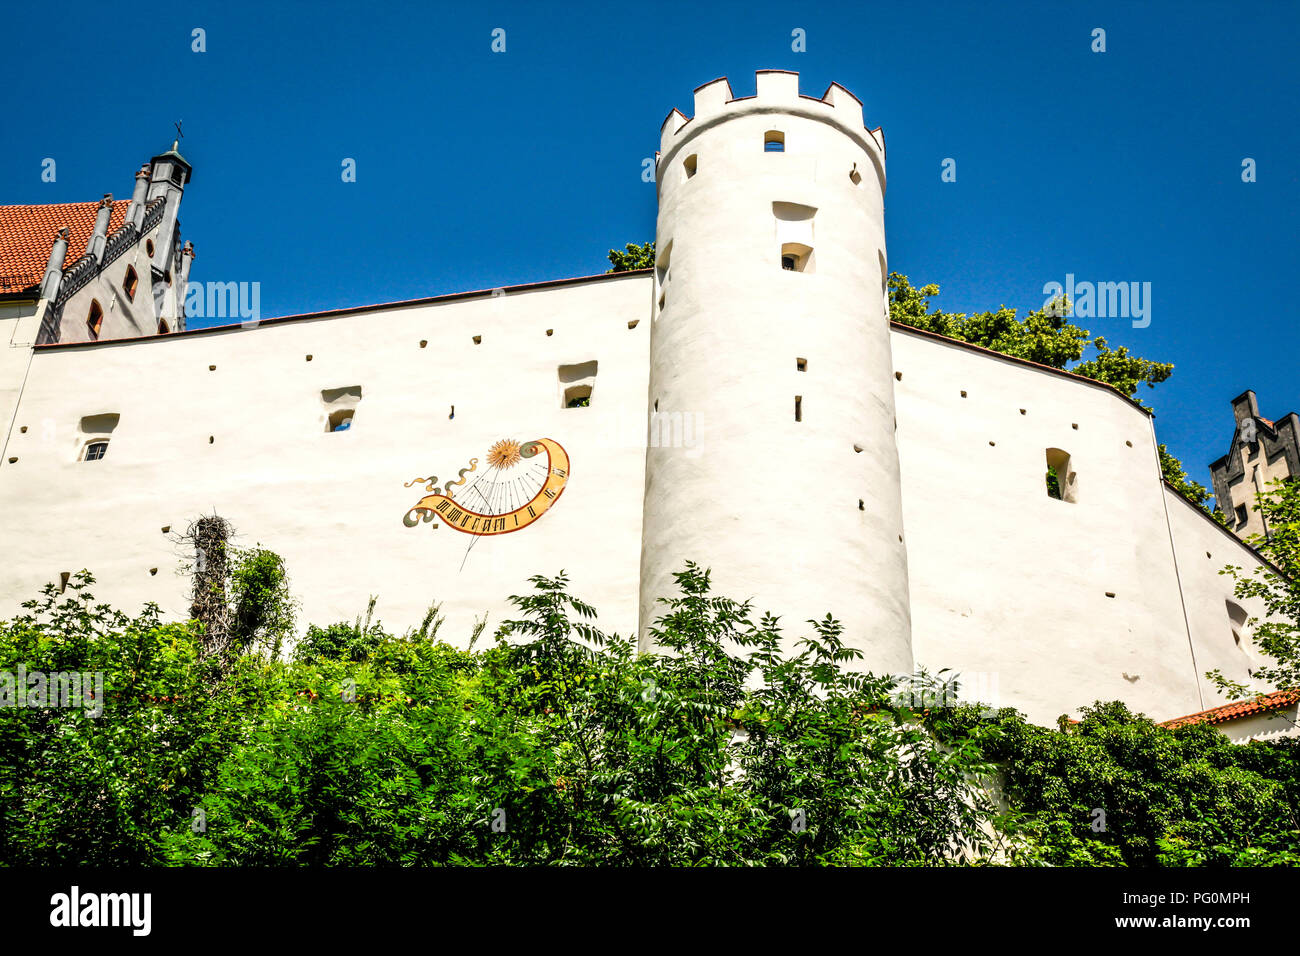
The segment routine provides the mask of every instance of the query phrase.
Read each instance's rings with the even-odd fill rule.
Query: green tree
[[[1261,601],[1265,609],[1264,618],[1250,617],[1248,623],[1254,645],[1270,660],[1267,665],[1254,668],[1254,677],[1280,691],[1300,689],[1300,479],[1272,480],[1262,493],[1257,493],[1254,507],[1262,516],[1268,534],[1250,536],[1247,540],[1270,563],[1257,566],[1249,573],[1237,566],[1229,566],[1220,572],[1233,578],[1236,597]],[[1256,695],[1245,685],[1229,680],[1216,670],[1206,675],[1233,700]]]
[[[640,245],[627,243],[624,251],[609,249],[608,258],[613,266],[606,272],[614,273],[651,268],[655,266],[655,244],[653,240]]]
[[[1075,725],[1061,719],[1061,730],[1035,726],[1009,708],[990,716],[974,707],[964,707],[954,721],[970,730],[981,723],[990,732],[982,738],[986,755],[1002,770],[1002,791],[1016,811],[1005,823],[1020,838],[1018,862],[1066,866],[1215,866],[1296,865],[1300,860],[1299,780],[1296,743],[1237,745],[1207,723],[1170,730],[1116,702],[1097,703]]]

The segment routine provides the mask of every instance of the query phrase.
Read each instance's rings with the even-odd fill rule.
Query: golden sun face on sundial
[[[522,443],[514,439],[501,439],[492,445],[485,455],[488,469],[478,473],[478,458],[471,458],[468,466],[458,470],[458,479],[448,481],[440,488],[436,476],[415,479],[405,483],[405,487],[424,482],[429,493],[408,510],[402,521],[408,527],[431,522],[436,529],[438,518],[455,530],[478,536],[510,533],[529,526],[549,510],[566,487],[570,471],[569,457],[564,448],[552,439],[544,438]]]
[[[520,442],[512,439],[504,439],[495,443],[489,450],[487,456],[488,464],[492,467],[504,470],[510,468],[519,463],[522,459]]]

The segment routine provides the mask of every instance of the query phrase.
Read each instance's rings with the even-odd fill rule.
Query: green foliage
[[[231,663],[202,659],[197,627],[161,624],[152,608],[135,620],[93,604],[79,577],[74,602],[60,611],[50,591],[37,613],[0,625],[0,666],[101,667],[111,694],[104,715],[28,708],[0,709],[2,862],[202,865],[661,864],[955,863],[954,848],[985,853],[993,840],[988,803],[977,785],[989,768],[961,733],[957,746],[937,744],[928,720],[892,701],[892,682],[845,669],[854,658],[833,619],[813,623],[810,635],[787,650],[774,618],[753,619],[748,605],[710,594],[708,573],[688,566],[654,633],[668,654],[637,655],[630,641],[599,631],[594,608],[568,593],[566,576],[533,578],[534,591],[512,598],[519,616],[500,627],[494,647],[474,654],[434,642],[436,604],[419,630],[396,638],[369,621],[312,630],[289,662],[247,652]],[[197,809],[206,826],[191,826]]]
[[[608,253],[608,258],[613,266],[606,272],[615,273],[655,267],[655,244],[652,240],[642,245],[627,243],[623,252],[611,248]]]
[[[914,288],[906,275],[889,273],[890,320],[1054,368],[1065,370],[1113,386],[1123,394],[1133,397],[1142,383],[1152,387],[1168,379],[1173,369],[1173,364],[1156,362],[1130,355],[1127,348],[1112,349],[1102,337],[1090,340],[1090,332],[1066,320],[1070,304],[1063,300],[1029,312],[1022,318],[1017,318],[1017,310],[1002,306],[996,311],[973,314],[945,313],[931,307],[930,300],[940,293],[936,283]],[[1089,345],[1097,354],[1081,362]]]
[[[1059,476],[1054,467],[1049,465],[1046,474],[1046,487],[1049,497],[1059,500],[1062,498],[1059,481]]]
[[[1207,723],[1169,730],[1127,710],[1122,703],[1099,703],[1083,710],[1083,721],[1057,731],[1032,725],[1010,709],[988,718],[967,707],[954,722],[972,732],[981,725],[989,731],[983,738],[988,757],[1002,768],[1004,794],[1019,813],[1007,826],[1021,838],[1018,862],[1066,866],[1160,866],[1295,865],[1300,862],[1300,753],[1295,742],[1235,744]]]
[[[1254,678],[1278,690],[1300,689],[1300,480],[1280,479],[1269,483],[1263,492],[1256,495],[1255,509],[1259,511],[1268,530],[1267,535],[1255,535],[1246,540],[1273,565],[1259,565],[1249,573],[1237,566],[1229,566],[1220,572],[1233,578],[1235,596],[1261,601],[1265,609],[1264,618],[1250,617],[1247,622],[1251,637],[1256,646],[1268,659],[1266,665],[1254,667]],[[1237,699],[1255,695],[1243,685],[1228,679],[1216,670],[1206,675],[1231,697]]]
[[[164,623],[151,603],[134,619],[93,601],[89,588],[95,579],[84,570],[73,577],[65,594],[48,584],[40,599],[24,604],[28,612],[0,625],[0,670],[13,674],[21,663],[28,672],[81,672],[102,674],[102,714],[96,718],[88,707],[0,707],[0,865],[70,864],[128,866],[159,862],[163,834],[183,821],[187,826],[196,798],[242,732],[249,708],[259,709],[265,699],[259,683],[247,681],[247,668],[238,668],[225,679],[226,694],[212,693],[220,674],[215,660],[201,658],[199,634],[193,623]]]
[[[1060,731],[1034,727],[1013,712],[942,706],[953,685],[921,673],[909,689],[852,667],[861,654],[845,645],[841,625],[828,616],[791,641],[773,617],[711,591],[709,572],[687,564],[650,635],[661,653],[638,654],[631,641],[599,630],[594,607],[569,593],[567,576],[535,577],[487,650],[458,650],[435,640],[442,620],[435,602],[418,628],[396,637],[372,620],[375,600],[356,622],[311,629],[287,661],[249,649],[229,659],[203,655],[198,625],[163,622],[152,605],[133,618],[94,602],[83,571],[62,596],[53,585],[0,628],[0,670],[102,672],[104,712],[36,706],[0,708],[0,865],[916,865],[992,862],[1064,865],[1295,864],[1300,751],[1288,743],[1235,746],[1208,726],[1167,731],[1115,704],[1095,706],[1080,725]],[[1104,832],[1091,829],[1098,807],[1106,812]]]
[[[284,643],[294,635],[296,603],[290,591],[287,569],[279,555],[259,546],[252,549],[228,548],[230,581],[231,629],[233,646],[240,649],[260,649],[274,657],[278,656]]]

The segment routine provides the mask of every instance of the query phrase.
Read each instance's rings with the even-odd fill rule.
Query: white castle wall
[[[1235,649],[1224,603],[1232,583],[1215,572],[1227,562],[1256,564],[1255,556],[1162,484],[1150,416],[1112,390],[914,332],[899,330],[893,336],[900,455],[912,593],[913,639],[917,665],[962,669],[977,697],[997,697],[1046,722],[1073,706],[1115,698],[1162,718],[1222,703],[1201,675],[1216,665],[1235,679],[1246,680],[1247,659]],[[1048,497],[1045,478],[1049,447],[1068,451],[1076,477],[1074,502]],[[1190,637],[1182,606],[1182,591],[1189,590]]]
[[[877,672],[946,667],[966,674],[970,696],[1020,708],[1042,723],[1093,699],[1122,699],[1162,720],[1221,704],[1201,675],[1215,666],[1243,680],[1252,658],[1232,640],[1223,564],[1257,565],[1255,555],[1161,483],[1150,416],[1109,388],[886,324],[881,162],[855,102],[836,86],[821,101],[799,96],[791,74],[769,74],[755,99],[733,101],[723,82],[702,87],[691,123],[674,111],[664,128],[660,253],[673,244],[662,273],[599,277],[159,337],[5,350],[0,356],[0,412],[22,393],[0,465],[0,616],[66,571],[94,570],[98,598],[131,610],[155,600],[170,617],[188,616],[189,596],[174,535],[199,514],[218,512],[236,525],[245,546],[259,542],[285,556],[306,624],[353,619],[377,593],[379,618],[396,631],[418,623],[431,599],[444,600],[444,639],[463,643],[484,611],[495,629],[531,574],[569,571],[574,592],[597,606],[606,631],[644,632],[686,558],[714,567],[716,590],[780,613],[791,636],[832,611]],[[536,523],[516,533],[478,539],[441,526],[404,527],[402,517],[426,492],[414,477],[452,478],[499,438],[558,440],[571,456],[571,477],[560,500]],[[773,215],[773,201],[813,206],[814,273],[782,272],[777,253],[805,224]],[[328,434],[321,390],[356,386],[363,392],[351,431]],[[104,460],[80,462],[82,416],[120,414]],[[590,408],[564,409],[560,366],[597,362]],[[1046,495],[1047,448],[1069,452],[1073,502]],[[788,135],[785,154],[762,153],[762,133],[776,127]],[[686,180],[683,152],[697,154],[696,174]],[[794,395],[803,396],[803,422],[793,421]],[[0,314],[0,333],[17,321]]]
[[[6,614],[62,572],[88,567],[100,578],[96,596],[128,609],[156,600],[170,616],[188,616],[187,583],[176,574],[181,554],[162,526],[178,532],[197,515],[216,512],[233,522],[247,546],[259,542],[285,556],[307,623],[353,619],[377,593],[379,617],[398,630],[418,622],[430,599],[445,600],[447,639],[464,640],[476,615],[489,611],[493,628],[506,611],[505,596],[527,589],[526,576],[568,570],[575,592],[596,604],[607,627],[628,633],[635,625],[644,460],[648,279],[642,275],[330,317],[103,344],[37,349],[23,400],[7,454],[19,461],[0,463],[0,545],[4,554],[0,598]],[[572,457],[571,484],[545,517],[519,533],[479,539],[460,570],[473,536],[426,524],[405,528],[401,518],[425,493],[424,486],[402,487],[411,478],[437,475],[444,482],[500,438],[560,440]],[[363,393],[351,431],[327,434],[321,390],[360,384]],[[558,365],[598,361],[592,406],[562,408]],[[81,416],[107,413],[122,416],[103,461],[79,462]]]

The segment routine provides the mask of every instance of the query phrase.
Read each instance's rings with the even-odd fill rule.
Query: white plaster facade
[[[418,622],[431,599],[444,601],[447,639],[466,640],[478,615],[498,625],[531,574],[568,571],[574,592],[597,606],[604,629],[642,637],[686,559],[712,567],[717,590],[781,614],[791,638],[830,611],[846,624],[846,638],[877,672],[947,667],[967,675],[969,696],[1018,707],[1042,723],[1097,699],[1121,699],[1161,720],[1221,704],[1202,674],[1215,667],[1244,681],[1252,659],[1233,639],[1223,564],[1256,565],[1256,555],[1162,483],[1151,416],[1111,388],[888,323],[883,222],[884,139],[863,127],[861,104],[836,85],[821,100],[799,95],[794,74],[759,73],[757,97],[735,100],[723,80],[699,89],[692,121],[674,111],[665,124],[660,162],[659,268],[113,342],[10,345],[0,357],[7,439],[0,462],[0,615],[64,572],[91,568],[98,598],[130,609],[155,600],[169,616],[186,616],[190,600],[174,535],[200,514],[217,512],[234,523],[246,546],[258,542],[285,556],[306,623],[352,620],[376,593],[378,617],[397,631]],[[479,537],[428,524],[404,525],[403,517],[425,492],[412,478],[451,477],[500,438],[558,440],[573,463],[563,495],[539,520],[515,533]],[[84,418],[117,414],[104,459],[83,462]],[[1048,449],[1066,452],[1074,481],[1066,501],[1045,493]],[[350,429],[326,431],[341,396],[353,404]],[[565,407],[574,386],[589,390],[590,407]],[[784,152],[766,152],[769,132],[784,134]]]

